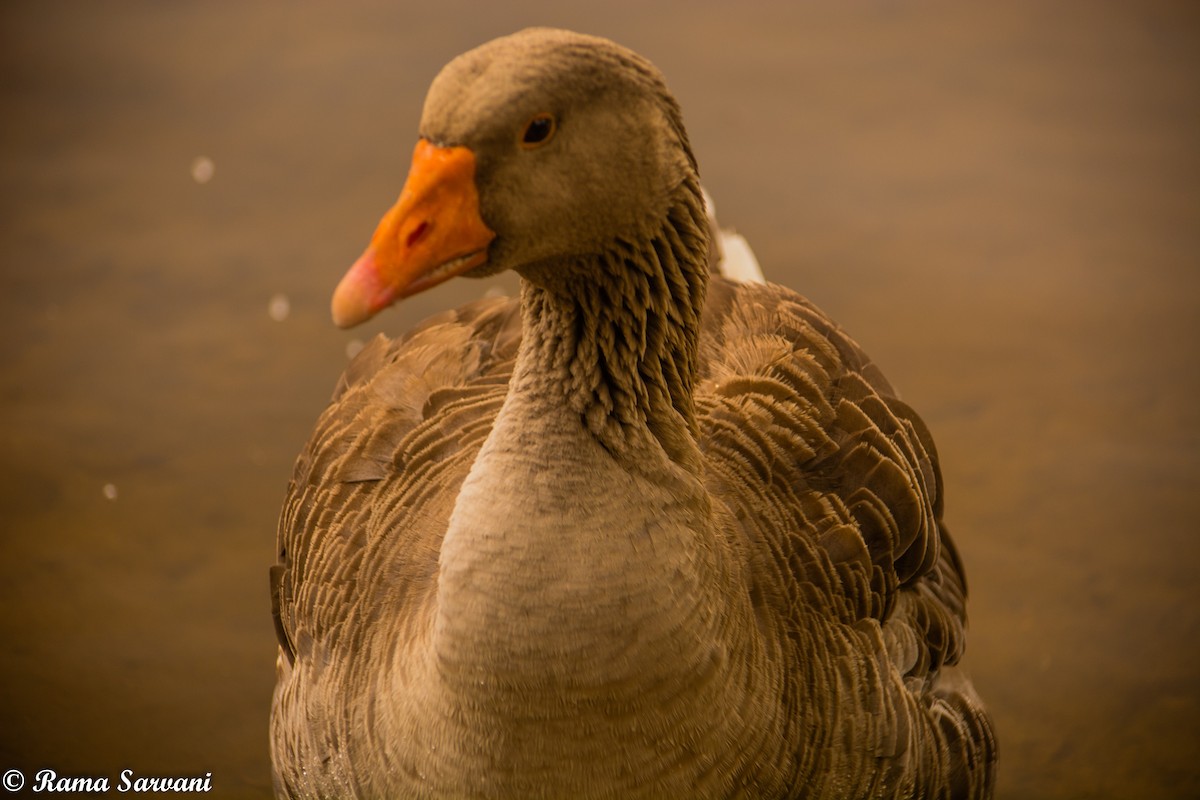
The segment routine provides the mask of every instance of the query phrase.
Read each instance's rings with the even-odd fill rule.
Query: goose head
[[[660,228],[680,187],[697,187],[695,164],[677,106],[658,70],[641,56],[604,39],[551,29],[531,29],[487,43],[452,60],[433,81],[426,99],[409,175],[396,205],[383,217],[368,246],[337,287],[332,303],[333,319],[341,328],[356,325],[398,300],[430,288],[456,275],[488,276],[511,268],[531,283],[552,290],[577,277],[588,257],[647,238]]]

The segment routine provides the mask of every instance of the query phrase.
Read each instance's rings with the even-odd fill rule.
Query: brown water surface
[[[268,796],[266,729],[275,647],[266,588],[277,512],[293,460],[345,364],[347,344],[382,330],[395,332],[488,288],[465,280],[419,297],[350,334],[330,326],[328,295],[401,187],[425,87],[445,60],[479,42],[536,22],[608,35],[642,52],[663,68],[683,105],[703,175],[725,223],[747,235],[770,277],[808,294],[854,334],[931,424],[943,456],[950,519],[971,579],[970,666],[1001,733],[1000,798],[1167,798],[1200,796],[1200,606],[1197,588],[1200,446],[1200,13],[1187,3],[762,3],[596,4],[592,11],[556,3],[160,3],[4,2],[0,14],[0,768],[82,775],[211,773],[216,797]]]

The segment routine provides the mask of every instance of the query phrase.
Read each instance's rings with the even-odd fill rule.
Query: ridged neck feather
[[[665,216],[634,240],[614,239],[604,251],[575,259],[552,279],[525,280],[521,289],[525,329],[524,340],[513,386],[553,394],[580,414],[588,431],[612,454],[635,454],[648,432],[673,461],[694,467],[696,423],[692,395],[696,372],[697,341],[707,284],[709,232],[698,180],[693,176],[677,186]]]

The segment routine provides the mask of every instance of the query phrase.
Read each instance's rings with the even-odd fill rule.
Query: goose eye
[[[556,130],[556,125],[554,117],[546,113],[542,113],[533,117],[527,124],[522,135],[521,146],[527,149],[531,149],[547,143],[553,136]]]

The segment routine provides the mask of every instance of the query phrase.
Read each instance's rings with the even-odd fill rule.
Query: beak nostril
[[[411,248],[425,235],[429,227],[429,223],[426,221],[421,221],[411,233],[406,237],[406,247]]]

